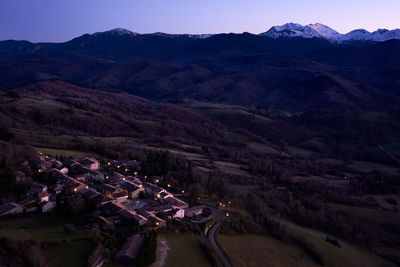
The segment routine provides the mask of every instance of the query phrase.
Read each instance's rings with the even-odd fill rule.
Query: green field
[[[48,214],[44,215],[40,214],[25,214],[20,216],[9,217],[1,220],[0,225],[0,236],[8,236],[13,238],[24,239],[31,239],[50,240],[54,239],[77,238],[84,238],[88,237],[88,229],[76,227],[76,232],[67,234],[64,230],[64,226],[67,222],[63,219],[53,214]]]
[[[256,267],[261,266],[289,267],[294,266],[318,266],[299,248],[295,246],[287,244],[276,239],[267,236],[247,235],[230,236],[224,235],[218,235],[217,238],[218,243],[222,248],[227,256],[228,255],[233,267],[250,266]]]
[[[88,259],[93,247],[89,237],[89,230],[84,228],[76,227],[76,231],[72,233],[66,233],[64,230],[64,225],[68,222],[64,219],[52,214],[41,215],[43,214],[25,214],[25,215],[3,218],[0,222],[0,236],[5,236],[16,239],[51,240],[59,240],[72,239],[72,241],[68,242],[43,250],[43,253],[51,267],[52,266],[87,266]]]
[[[334,203],[332,203],[328,206],[336,210],[343,211],[347,213],[358,217],[366,220],[370,222],[373,222],[384,225],[389,225],[398,224],[400,221],[400,212],[394,212],[388,211],[369,208],[352,206]]]
[[[321,255],[327,266],[361,266],[365,267],[384,266],[395,266],[395,265],[380,257],[366,250],[355,245],[335,237],[334,238],[340,242],[341,248],[337,247],[325,241],[327,234],[323,232],[304,227],[285,221],[279,220],[286,228],[289,235],[302,237],[309,243],[314,245],[316,251]]]
[[[159,240],[165,239],[169,248],[167,256],[165,262],[165,267],[196,267],[211,266],[204,251],[203,250],[196,236],[192,233],[185,233],[183,234],[163,234],[159,235]]]
[[[83,240],[81,241],[74,241],[63,245],[50,248],[44,250],[44,255],[48,261],[50,266],[58,267],[81,266],[88,266],[88,258],[93,248],[93,244],[88,240]]]

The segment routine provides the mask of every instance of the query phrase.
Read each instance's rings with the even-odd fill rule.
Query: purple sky
[[[253,33],[259,33],[267,30],[272,26],[292,22],[306,24],[319,22],[327,25],[342,33],[346,33],[353,29],[364,28],[371,31],[381,28],[393,29],[400,28],[400,0],[252,0],[0,0],[0,40],[8,39],[57,42],[69,40],[82,34],[108,30],[119,27],[142,33],[158,32],[177,33],[210,33],[233,32],[240,33],[246,31]]]

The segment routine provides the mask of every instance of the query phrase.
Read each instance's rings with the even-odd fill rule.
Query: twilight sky
[[[346,33],[354,29],[362,28],[373,31],[379,28],[395,29],[400,27],[400,0],[251,0],[0,0],[0,40],[12,39],[38,42],[45,41],[57,42],[66,41],[85,33],[91,33],[108,30],[119,27],[142,33],[160,32],[175,33],[212,33],[231,32],[240,33],[246,31],[253,33],[259,33],[267,30],[272,26],[292,22],[306,24],[319,22],[327,25],[342,33]]]

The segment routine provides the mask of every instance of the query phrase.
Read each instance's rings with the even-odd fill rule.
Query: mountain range
[[[267,36],[273,38],[287,37],[316,38],[322,38],[335,43],[340,43],[354,41],[371,41],[378,42],[385,41],[393,39],[400,39],[400,29],[391,30],[383,29],[379,29],[371,33],[366,30],[361,29],[354,30],[346,34],[341,34],[329,27],[325,25],[319,23],[306,25],[304,26],[299,24],[294,23],[290,23],[280,26],[275,26],[266,32],[260,35]]]
[[[258,35],[274,38],[290,38],[294,37],[307,38],[319,38],[327,40],[334,43],[339,43],[355,41],[367,41],[380,42],[395,39],[400,39],[400,29],[391,30],[383,29],[379,29],[373,32],[370,32],[364,29],[357,29],[345,34],[341,34],[335,30],[323,24],[319,23],[311,24],[303,26],[303,25],[295,23],[289,23],[279,26],[273,26],[267,31]],[[141,34],[121,28],[118,28],[105,32],[109,34],[128,35],[134,36],[143,35],[152,35],[168,37],[170,38],[185,37],[197,39],[203,39],[211,37],[216,34],[169,34],[160,32],[149,34]],[[95,35],[103,34],[103,32],[92,34]]]
[[[170,102],[180,101],[187,98],[202,101],[296,111],[302,111],[310,109],[363,109],[374,110],[400,107],[400,40],[370,39],[365,38],[356,40],[346,37],[350,42],[332,41],[344,36],[321,24],[303,26],[296,24],[287,24],[279,27],[274,27],[264,34],[256,35],[248,33],[236,34],[196,35],[177,35],[161,33],[141,34],[122,29],[83,35],[63,43],[35,43],[9,40],[0,42],[0,89],[9,90],[34,82],[50,80],[61,80],[101,90],[123,91],[155,101]],[[396,31],[380,31],[382,36],[395,36]],[[379,32],[371,35],[378,36]]]

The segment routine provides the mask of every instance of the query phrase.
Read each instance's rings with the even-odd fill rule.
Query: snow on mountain
[[[137,35],[137,33],[131,31],[123,28],[116,28],[111,30],[108,32],[117,34],[122,35]]]
[[[298,37],[305,38],[321,38],[326,39],[330,41],[339,43],[353,41],[386,41],[392,39],[400,39],[400,29],[392,30],[380,29],[372,33],[369,32],[363,29],[354,30],[346,34],[341,34],[329,27],[325,25],[319,23],[306,25],[304,26],[299,24],[293,23],[288,23],[281,26],[274,26],[266,32],[259,35],[275,38],[283,37],[288,38]]]
[[[103,32],[97,32],[93,34],[94,36],[104,34],[123,35],[128,35],[135,36],[139,34],[134,32],[133,32],[129,30],[122,28],[116,28],[111,30]]]
[[[338,32],[331,28],[325,25],[318,23],[314,24],[310,24],[306,26],[311,28],[318,33],[318,35],[324,38],[329,39],[338,39],[340,35]]]

